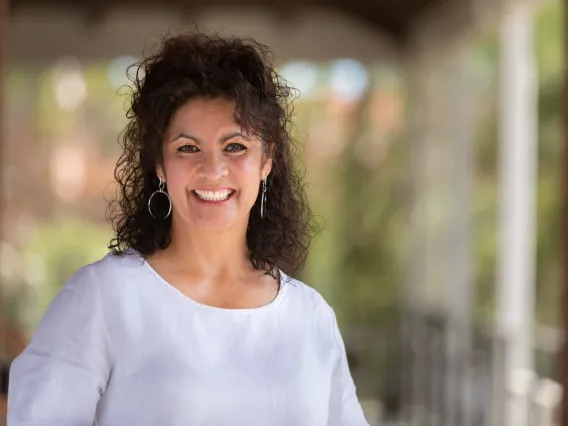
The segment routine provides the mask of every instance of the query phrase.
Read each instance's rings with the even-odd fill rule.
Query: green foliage
[[[561,159],[564,151],[562,105],[563,79],[563,3],[557,0],[543,3],[536,15],[534,33],[534,49],[538,74],[538,140],[537,224],[537,274],[536,278],[537,294],[536,319],[539,324],[559,326],[560,268],[560,222],[562,195],[561,188]],[[486,112],[479,117],[476,144],[477,165],[475,214],[476,238],[476,279],[479,304],[477,311],[479,321],[486,322],[491,319],[494,307],[494,293],[497,250],[498,180],[498,78],[499,54],[496,32],[478,41],[476,52],[477,58],[485,63],[484,67],[491,72],[491,82],[485,93],[480,94],[478,100]]]
[[[537,257],[537,318],[540,323],[555,326],[560,326],[560,302],[561,290],[560,271],[561,223],[562,193],[561,184],[562,178],[561,161],[565,147],[564,138],[564,124],[562,107],[564,58],[563,2],[559,1],[547,2],[541,7],[537,16],[535,32],[535,44],[539,78],[539,173],[537,206],[538,212]]]
[[[29,290],[26,298],[27,310],[23,313],[29,315],[23,320],[28,327],[34,328],[49,304],[66,281],[76,270],[85,265],[96,261],[103,257],[108,251],[107,246],[110,236],[108,226],[103,227],[74,218],[59,218],[52,221],[48,221],[39,225],[35,235],[23,249],[24,266],[34,273],[25,274]]]
[[[348,120],[354,130],[346,135],[345,149],[332,165],[323,171],[334,182],[329,186],[333,191],[322,191],[325,180],[316,180],[318,191],[310,197],[314,210],[324,216],[327,225],[322,236],[315,243],[310,255],[306,276],[309,283],[321,290],[332,302],[342,322],[356,325],[382,326],[396,318],[395,306],[401,281],[401,243],[405,236],[405,192],[407,161],[404,142],[394,141],[385,159],[375,168],[368,168],[358,151],[368,132],[370,124],[365,118],[367,105],[363,102]],[[557,0],[543,3],[535,17],[534,44],[539,78],[538,112],[539,116],[539,166],[537,189],[538,232],[537,239],[537,319],[540,324],[559,325],[560,265],[561,158],[564,150],[562,104],[563,82],[563,3]],[[477,298],[476,317],[483,324],[493,319],[498,247],[498,119],[499,52],[498,33],[496,29],[475,41],[472,51],[476,83],[481,88],[476,93],[475,143],[474,242],[474,262]],[[330,176],[329,170],[336,170],[339,176]]]

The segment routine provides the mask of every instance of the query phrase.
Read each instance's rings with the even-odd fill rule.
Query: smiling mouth
[[[200,200],[207,201],[217,202],[224,201],[230,198],[235,191],[233,190],[228,189],[224,190],[217,191],[199,190],[194,190],[192,191]]]

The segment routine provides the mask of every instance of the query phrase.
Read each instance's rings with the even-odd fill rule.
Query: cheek
[[[234,163],[235,169],[234,167],[235,172],[240,174],[242,178],[255,184],[257,180],[260,180],[261,173],[260,156],[258,155],[244,155],[236,159]]]
[[[164,161],[164,164],[167,175],[167,179],[169,187],[173,190],[181,186],[185,186],[191,178],[192,172],[195,168],[191,163],[187,161],[187,159],[171,157],[166,161]]]

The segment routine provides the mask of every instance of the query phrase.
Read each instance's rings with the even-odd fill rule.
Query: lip
[[[214,192],[224,190],[228,190],[232,191],[231,195],[227,199],[218,201],[208,200],[204,200],[198,197],[194,190],[192,190],[190,192],[193,198],[200,203],[208,205],[223,205],[229,202],[235,194],[237,190],[227,187],[217,187],[213,188],[198,188],[195,190],[201,191],[210,191]]]
[[[198,187],[200,188],[195,188],[191,191],[196,191],[194,190],[201,191],[211,191],[213,192],[225,190],[235,191],[235,189],[230,187]]]

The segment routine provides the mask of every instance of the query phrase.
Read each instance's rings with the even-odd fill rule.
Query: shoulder
[[[48,336],[55,339],[55,335],[59,336],[78,328],[98,328],[100,323],[104,323],[103,314],[108,297],[108,291],[105,291],[104,281],[100,279],[100,275],[104,275],[114,268],[113,262],[108,255],[96,262],[81,267],[68,277],[45,311],[35,333],[39,336]]]
[[[305,330],[309,330],[317,336],[316,340],[323,347],[332,352],[337,354],[336,350],[342,351],[342,341],[338,326],[334,309],[317,290],[301,281],[285,276],[284,284],[285,296],[287,300],[287,313],[293,320],[297,324],[301,324],[301,328]]]
[[[138,273],[141,269],[145,261],[138,253],[130,249],[126,254],[120,255],[109,252],[108,254],[101,259],[84,267],[85,269],[89,269],[98,279],[102,279],[104,280],[121,278]]]
[[[291,302],[290,305],[302,310],[308,316],[325,321],[326,323],[335,322],[335,314],[333,309],[321,294],[314,288],[299,280],[283,274],[283,287],[286,297]]]
[[[68,278],[61,291],[69,291],[85,293],[98,293],[103,295],[108,294],[108,292],[120,287],[124,289],[128,285],[117,286],[116,283],[127,283],[138,280],[133,279],[142,270],[143,260],[137,253],[133,252],[120,256],[110,252],[102,258],[92,263],[85,265],[79,269]]]

